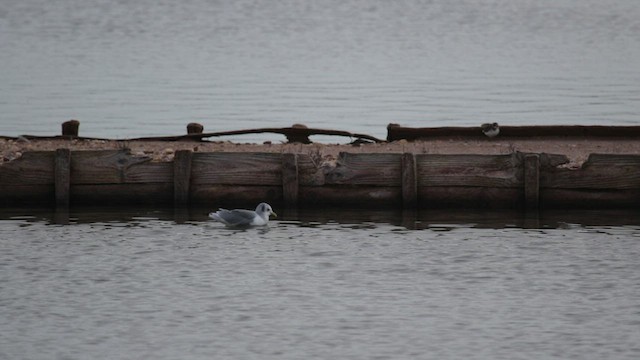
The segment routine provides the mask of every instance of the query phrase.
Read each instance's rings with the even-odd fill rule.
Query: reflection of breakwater
[[[562,209],[518,212],[510,209],[368,209],[357,208],[323,207],[321,208],[277,208],[278,218],[272,221],[271,226],[296,226],[314,228],[337,224],[347,229],[368,229],[389,225],[411,230],[429,229],[443,232],[461,228],[521,229],[525,228],[556,229],[580,226],[585,227],[640,226],[640,210],[616,209],[581,210],[575,209],[568,211]],[[36,207],[32,208],[0,208],[0,220],[22,221],[25,225],[41,222],[53,224],[82,224],[105,223],[128,224],[132,226],[139,226],[153,220],[179,224],[189,224],[196,225],[211,221],[208,215],[213,207],[165,208],[138,206],[113,206],[109,207],[93,206],[82,206],[69,209]]]

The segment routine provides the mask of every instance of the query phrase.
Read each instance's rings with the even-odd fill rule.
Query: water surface
[[[65,214],[28,210],[3,210],[0,220],[0,358],[41,359],[178,359],[301,359],[341,358],[346,359],[461,359],[636,359],[640,354],[640,221],[637,213],[544,213],[539,216],[488,212],[482,214],[431,211],[418,213],[331,211],[282,212],[281,219],[266,227],[241,230],[228,229],[210,221],[200,209],[187,214],[161,210],[81,210]]]
[[[73,118],[81,120],[81,135],[120,138],[184,133],[187,122],[199,121],[210,131],[298,124],[367,133],[384,139],[388,122],[409,126],[476,125],[490,120],[509,125],[536,124],[597,124],[640,125],[640,2],[633,0],[598,0],[362,1],[358,0],[296,1],[190,1],[26,0],[0,3],[0,135],[58,135],[61,122]],[[253,135],[239,140],[258,141],[280,137]]]

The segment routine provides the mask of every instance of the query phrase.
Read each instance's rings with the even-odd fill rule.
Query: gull
[[[481,125],[482,132],[488,137],[492,138],[498,135],[500,131],[498,123],[494,122],[495,123],[485,123]]]
[[[278,216],[272,209],[270,205],[266,203],[261,203],[256,207],[255,211],[242,209],[229,210],[221,208],[217,211],[209,214],[209,217],[217,221],[221,222],[230,227],[253,226],[260,226],[268,224],[270,214],[276,217]]]

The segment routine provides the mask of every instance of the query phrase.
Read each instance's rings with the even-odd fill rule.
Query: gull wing
[[[257,215],[254,211],[241,209],[232,210],[228,210],[220,208],[216,213],[212,213],[211,217],[228,225],[234,226],[245,225],[250,225],[253,220]]]

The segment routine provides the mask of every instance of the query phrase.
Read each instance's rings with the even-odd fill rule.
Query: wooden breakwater
[[[600,139],[604,138],[611,139],[636,139],[640,138],[640,126],[601,126],[591,125],[587,126],[581,125],[545,125],[523,126],[504,126],[500,125],[499,139],[527,139],[543,137],[545,138],[584,139]],[[405,127],[395,124],[389,124],[387,127],[387,141],[408,140],[425,140],[441,138],[454,138],[475,139],[479,138],[489,140],[482,132],[480,127],[431,127],[423,128]]]
[[[173,161],[153,161],[150,157],[133,155],[127,150],[70,151],[66,148],[53,151],[32,151],[0,166],[0,205],[9,206],[129,205],[203,206],[208,207],[245,205],[250,206],[262,201],[289,208],[317,206],[376,208],[502,208],[509,209],[562,208],[640,208],[640,155],[591,154],[581,168],[573,169],[561,166],[569,161],[564,155],[516,152],[504,155],[381,153],[341,153],[332,161],[325,161],[310,154],[296,153],[196,152],[189,150],[176,151]]]

